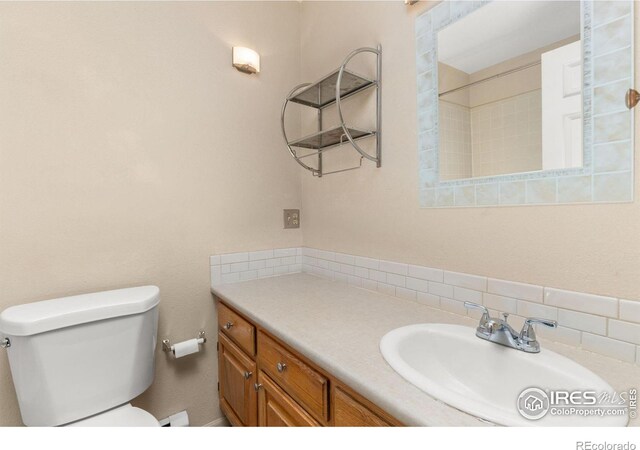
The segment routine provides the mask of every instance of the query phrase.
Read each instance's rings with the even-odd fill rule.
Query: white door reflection
[[[582,50],[580,40],[542,54],[542,166],[543,170],[582,166],[583,157],[582,134]]]

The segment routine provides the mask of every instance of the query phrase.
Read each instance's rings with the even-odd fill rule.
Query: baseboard
[[[230,424],[227,419],[223,416],[210,422],[202,426],[207,427],[225,427],[230,426]]]

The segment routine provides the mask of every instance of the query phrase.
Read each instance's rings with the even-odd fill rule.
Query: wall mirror
[[[479,206],[631,201],[633,196],[633,112],[625,106],[625,94],[633,85],[632,41],[633,37],[633,1],[505,1],[483,2],[450,1],[441,3],[417,18],[418,123],[419,131],[420,200],[423,207]]]

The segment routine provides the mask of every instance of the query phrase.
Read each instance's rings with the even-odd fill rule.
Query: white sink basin
[[[523,417],[517,409],[518,398],[525,389],[535,387],[545,390],[585,390],[594,391],[598,394],[605,392],[613,394],[614,389],[592,372],[571,360],[544,348],[537,354],[526,353],[477,338],[474,329],[463,326],[443,324],[418,324],[395,329],[385,335],[380,342],[380,348],[386,362],[405,379],[433,397],[453,407],[496,424],[510,426],[625,426],[629,420],[627,414],[620,416],[586,417],[575,415],[552,415],[550,411],[539,420],[530,420]],[[525,394],[520,402],[525,402],[529,394]]]

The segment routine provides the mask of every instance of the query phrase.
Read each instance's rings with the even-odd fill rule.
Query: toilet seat
[[[130,403],[99,414],[65,425],[72,427],[160,427],[159,423],[155,417],[146,411],[136,407],[133,407]]]

